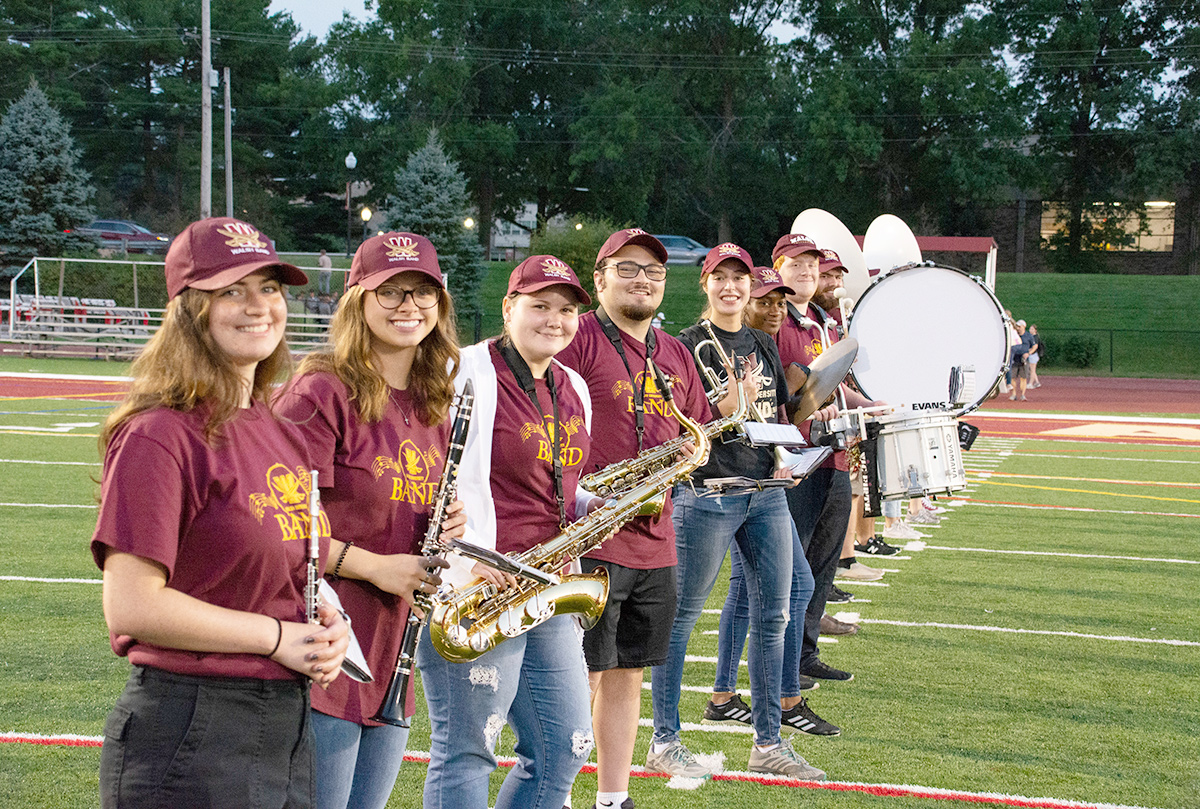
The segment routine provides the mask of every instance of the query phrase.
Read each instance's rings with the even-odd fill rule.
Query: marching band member
[[[744,560],[736,545],[732,550],[730,585],[720,619],[718,654],[713,696],[704,713],[703,723],[749,723],[749,711],[736,693],[739,665],[750,622],[750,608],[744,572]],[[828,736],[840,735],[840,728],[819,717],[799,692],[815,688],[815,681],[801,674],[796,681],[798,687],[792,691],[790,678],[798,671],[806,611],[812,594],[813,573],[799,537],[793,548],[793,574],[788,625],[784,643],[783,660],[785,687],[781,693],[781,730]],[[787,316],[787,295],[795,294],[794,290],[782,282],[780,275],[771,267],[755,267],[750,300],[743,314],[747,325],[775,338]],[[793,523],[799,525],[800,516],[793,505],[794,487],[785,491]],[[835,415],[835,408],[826,408],[814,415],[820,419]]]
[[[277,401],[277,412],[299,426],[312,450],[333,535],[328,572],[376,679],[366,685],[344,677],[313,697],[313,722],[320,765],[317,781],[320,809],[383,809],[392,791],[406,750],[408,728],[373,720],[384,703],[414,591],[434,592],[442,579],[425,569],[446,565],[440,558],[419,555],[449,441],[449,413],[459,353],[453,305],[446,291],[434,247],[427,238],[409,233],[385,233],[366,240],[354,255],[347,288],[331,324],[330,348],[307,355],[295,379]],[[414,689],[409,689],[403,716],[412,716]],[[452,519],[460,536],[462,515]]]
[[[850,516],[851,492],[847,452],[841,449],[787,495],[814,579],[814,591],[803,620],[798,621],[804,632],[800,656],[800,672],[806,676],[833,681],[848,681],[854,678],[851,673],[830,666],[820,659],[817,640],[830,588],[837,570]],[[775,338],[784,363],[811,364],[823,350],[822,331],[830,344],[838,340],[836,324],[827,321],[826,312],[812,302],[825,273],[831,284],[840,280],[842,265],[835,251],[823,251],[804,234],[787,234],[778,240],[773,253],[774,267],[793,292],[788,295],[788,315]],[[849,407],[854,408],[880,404],[843,385],[842,390]]]
[[[325,687],[335,680],[347,646],[347,626],[335,609],[320,607],[317,626],[306,622],[306,560],[310,538],[308,452],[299,434],[272,416],[267,403],[270,386],[291,363],[284,336],[287,313],[283,284],[307,283],[303,272],[279,260],[269,240],[247,223],[222,216],[191,224],[173,241],[165,260],[169,301],[162,325],[136,360],[131,393],[106,421],[100,440],[105,452],[100,508],[91,550],[103,573],[103,606],[113,649],[134,665],[126,688],[106,722],[100,770],[102,807],[311,807],[314,803],[313,743],[309,721],[309,679]],[[322,558],[328,546],[328,526],[320,526]]]
[[[503,304],[504,336],[463,349],[456,385],[472,380],[476,401],[457,482],[468,518],[467,540],[506,554],[519,553],[553,537],[600,499],[576,491],[576,483],[588,461],[591,399],[582,377],[553,360],[577,334],[579,307],[591,302],[570,267],[553,256],[539,255],[528,258],[513,270]],[[450,663],[437,653],[426,629],[416,653],[431,722],[431,759],[423,794],[426,809],[488,807],[489,775],[496,768],[495,747],[506,721],[515,730],[518,762],[505,777],[495,807],[561,809],[593,745],[586,673],[578,627],[572,616],[563,613],[503,642],[470,663]],[[477,563],[464,576],[459,559],[445,575],[449,582],[462,586],[477,576],[502,588],[516,585],[512,577]]]
[[[755,740],[750,755],[749,770],[811,780],[824,779],[824,772],[806,763],[780,735],[781,693],[799,693],[798,673],[783,671],[783,648],[793,576],[793,547],[799,545],[783,492],[777,488],[700,498],[692,488],[682,484],[675,489],[674,522],[677,540],[677,611],[672,628],[667,661],[651,671],[655,731],[647,767],[666,770],[666,761],[698,764],[680,740],[679,701],[687,643],[731,544],[736,542],[742,554],[752,615],[749,658]],[[701,282],[709,303],[705,313],[726,355],[737,357],[749,370],[741,383],[750,402],[765,419],[776,420],[788,396],[784,370],[773,342],[765,335],[742,325],[742,313],[750,297],[752,262],[745,250],[728,242],[711,249],[703,264]],[[790,474],[790,469],[776,470],[773,451],[736,442],[714,445],[708,463],[693,475],[692,484],[700,490],[708,478],[739,476],[761,479]],[[699,324],[683,330],[681,341],[691,349],[708,339],[708,332]],[[707,367],[727,374],[711,345],[701,350]],[[730,391],[717,407],[722,414],[733,411],[737,397],[734,380],[730,380]]]
[[[593,277],[600,308],[579,318],[579,333],[557,359],[580,373],[587,382],[595,419],[607,429],[593,433],[589,472],[632,457],[679,436],[682,427],[671,414],[646,367],[647,357],[674,383],[672,393],[683,414],[702,424],[712,415],[691,355],[682,343],[651,325],[665,291],[667,251],[657,239],[637,228],[614,232],[599,249]],[[599,623],[584,634],[584,650],[588,665],[598,765],[597,809],[632,808],[628,785],[640,713],[644,668],[665,663],[670,629],[675,609],[675,536],[669,495],[659,516],[636,518],[581,561],[584,572],[605,567],[610,584],[607,602]]]

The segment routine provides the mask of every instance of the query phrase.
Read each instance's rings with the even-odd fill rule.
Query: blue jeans
[[[455,664],[443,659],[432,646],[426,628],[416,651],[431,723],[431,757],[424,793],[424,809],[486,809],[489,796],[489,776],[496,767],[495,748],[506,719],[515,732],[517,763],[505,778],[496,801],[495,809],[528,808],[562,809],[575,777],[587,760],[593,746],[587,674],[578,627],[572,616],[558,615],[517,638],[510,638],[471,663]]]
[[[316,739],[318,808],[323,809],[383,809],[391,795],[406,749],[409,729],[389,725],[365,726],[313,710],[312,719]]]
[[[885,518],[900,518],[902,515],[902,506],[900,500],[886,500],[882,502],[882,512]]]
[[[742,554],[749,602],[757,620],[751,623],[749,659],[753,720],[757,744],[764,745],[780,741],[780,696],[784,639],[788,618],[792,573],[793,527],[783,492],[779,489],[699,499],[689,487],[681,485],[675,488],[673,517],[677,549],[677,613],[672,627],[667,662],[652,669],[652,696],[656,743],[677,740],[680,730],[679,703],[687,644],[730,546],[736,543]]]
[[[736,692],[740,659],[751,622],[748,593],[744,575],[744,564],[740,550],[735,543],[731,553],[731,574],[729,591],[721,614],[718,641],[718,658],[714,687],[715,692]],[[799,680],[799,664],[805,614],[809,601],[813,594],[813,576],[798,536],[793,529],[793,565],[789,611],[789,621],[784,641],[780,698],[802,696]]]

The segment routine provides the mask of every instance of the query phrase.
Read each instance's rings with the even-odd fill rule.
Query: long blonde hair
[[[232,419],[241,406],[245,382],[225,353],[217,346],[209,331],[210,306],[214,293],[188,288],[169,302],[160,327],[147,343],[132,366],[133,383],[127,397],[107,418],[99,439],[101,450],[105,449],[117,429],[134,416],[157,407],[165,407],[187,412],[202,404],[210,408],[205,428],[205,438],[211,445],[217,442],[222,426]],[[281,340],[272,354],[257,364],[251,389],[251,399],[268,404],[272,384],[291,372],[292,360],[285,340]]]
[[[362,420],[368,423],[379,422],[383,418],[389,401],[390,387],[376,366],[372,350],[372,335],[364,314],[365,289],[354,285],[343,295],[331,324],[329,348],[305,356],[298,370],[299,374],[322,371],[334,374],[345,384]],[[439,295],[438,316],[434,329],[418,344],[409,377],[409,387],[418,417],[427,426],[439,424],[447,418],[454,394],[453,381],[459,362],[456,320],[452,299],[443,289]]]

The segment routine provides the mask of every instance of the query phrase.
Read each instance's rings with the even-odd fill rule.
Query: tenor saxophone
[[[590,574],[560,573],[567,565],[595,549],[641,511],[642,506],[706,463],[712,441],[702,426],[687,418],[677,407],[666,383],[648,358],[649,369],[657,375],[671,413],[685,429],[695,448],[689,456],[676,458],[669,465],[655,464],[655,468],[621,491],[620,495],[584,518],[570,525],[560,534],[514,557],[518,561],[545,573],[552,583],[544,584],[519,575],[517,585],[501,590],[484,580],[437,597],[429,616],[430,635],[434,648],[449,661],[459,663],[472,661],[507,639],[522,635],[557,614],[576,613],[585,628],[594,627],[605,607],[608,590],[607,572],[602,568]]]

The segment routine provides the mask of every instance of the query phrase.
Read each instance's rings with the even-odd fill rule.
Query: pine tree
[[[0,264],[17,267],[35,255],[54,256],[73,249],[93,247],[95,242],[74,232],[96,218],[89,202],[95,193],[88,173],[78,166],[79,156],[67,124],[36,83],[32,82],[25,94],[10,105],[0,122]]]
[[[461,321],[473,316],[479,307],[478,292],[485,272],[481,248],[473,232],[464,227],[464,220],[470,212],[466,181],[456,162],[448,158],[435,129],[430,131],[425,145],[411,154],[404,167],[395,173],[395,192],[388,197],[387,221],[389,229],[412,232],[429,238],[436,248],[440,265]]]

